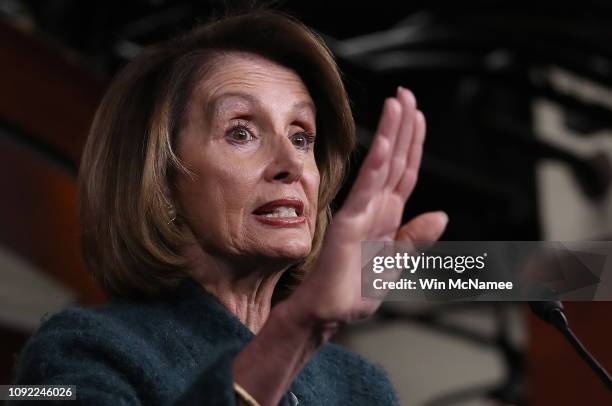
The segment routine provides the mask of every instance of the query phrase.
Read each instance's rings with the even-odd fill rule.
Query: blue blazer
[[[91,308],[72,306],[45,320],[37,332],[29,340],[21,352],[17,366],[15,384],[76,385],[77,400],[69,403],[92,406],[151,405],[236,405],[232,375],[232,362],[234,357],[255,335],[214,296],[188,278],[169,295],[153,300],[114,300],[106,304]],[[398,398],[384,370],[344,347],[331,343],[323,346],[297,376],[280,404],[295,404],[295,397],[301,406],[328,405],[399,405]]]

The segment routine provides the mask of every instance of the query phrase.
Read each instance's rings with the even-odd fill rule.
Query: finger
[[[424,116],[421,111],[417,110],[415,114],[414,127],[414,135],[408,153],[407,161],[405,167],[402,179],[399,181],[396,192],[403,200],[407,200],[416,185],[422,157],[423,148],[426,132],[426,124]]]
[[[400,87],[398,89],[398,98],[402,106],[402,113],[400,125],[392,149],[393,154],[389,174],[386,183],[391,190],[395,190],[404,173],[408,157],[408,153],[413,137],[415,128],[414,127],[416,105],[416,101],[413,94],[407,89]]]
[[[375,194],[382,188],[384,176],[384,167],[389,159],[390,153],[390,146],[386,137],[377,137],[374,142],[365,160],[360,169],[357,177],[343,206],[343,210],[352,213],[356,213],[364,209]]]
[[[383,111],[374,137],[386,137],[392,147],[394,145],[401,119],[402,105],[396,97],[389,97],[384,101]]]
[[[390,150],[392,151],[401,121],[402,111],[402,106],[400,102],[397,98],[391,97],[386,99],[384,104],[383,109],[374,138],[375,142],[378,138],[382,138],[386,139]],[[389,172],[389,168],[391,160],[386,156],[380,175],[380,189],[384,186],[386,180]]]
[[[415,115],[415,134],[409,151],[409,155],[407,164],[407,168],[410,169],[418,170],[419,166],[420,166],[424,142],[426,134],[426,121],[423,113],[418,109]]]
[[[448,217],[446,213],[442,211],[438,211],[434,212],[428,212],[420,215],[414,218],[400,228],[396,234],[395,240],[398,241],[421,242],[434,242],[438,240],[443,233],[448,222]]]
[[[396,133],[399,125],[401,111],[401,107],[398,101],[393,98],[388,98],[385,102],[383,111],[375,137],[371,147],[358,173],[357,178],[352,187],[343,207],[347,210],[351,211],[364,209],[371,198],[382,189],[388,172],[389,160],[391,148],[391,134]]]

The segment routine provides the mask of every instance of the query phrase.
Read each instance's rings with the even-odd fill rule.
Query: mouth
[[[282,226],[290,226],[305,223],[305,218],[303,215],[304,205],[301,200],[293,198],[284,198],[271,201],[257,208],[253,213],[259,221],[269,225]]]

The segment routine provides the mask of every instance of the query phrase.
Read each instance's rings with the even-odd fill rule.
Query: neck
[[[190,261],[189,273],[196,282],[213,295],[230,311],[240,319],[243,324],[251,330],[254,334],[258,333],[268,317],[271,309],[272,295],[281,276],[290,266],[286,264],[274,264],[256,265],[252,263],[260,261],[239,261],[229,261],[225,258],[213,257],[202,250],[199,245],[195,244],[186,248],[184,253]]]

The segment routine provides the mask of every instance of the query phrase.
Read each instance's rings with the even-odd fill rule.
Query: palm
[[[361,235],[369,239],[383,241],[393,240],[400,225],[402,215],[405,202],[400,195],[391,190],[386,190],[372,197],[367,208],[359,215],[353,216],[353,223],[355,226],[354,235]]]
[[[392,191],[383,191],[372,198],[362,211],[354,213],[338,213],[339,217],[346,214],[346,218],[336,217],[330,226],[329,236],[343,236],[336,239],[343,245],[343,249],[327,239],[322,251],[320,264],[325,263],[327,258],[333,258],[334,267],[338,267],[334,273],[327,273],[326,279],[328,286],[342,286],[341,292],[335,292],[334,301],[338,306],[340,318],[344,322],[365,317],[375,311],[379,304],[379,300],[361,299],[361,281],[360,277],[361,261],[360,251],[362,241],[389,241],[394,240],[401,221],[404,206],[404,202],[400,196]],[[342,262],[338,253],[343,251],[349,253]],[[345,268],[348,272],[340,272],[339,267]]]
[[[375,138],[352,189],[343,206],[331,223],[316,267],[308,276],[297,291],[297,297],[310,303],[318,317],[327,320],[347,322],[370,315],[380,305],[380,300],[361,298],[361,242],[369,240],[388,241],[399,239],[408,240],[414,237],[438,238],[444,227],[443,222],[429,221],[440,217],[430,213],[419,217],[400,228],[404,206],[416,183],[425,133],[425,122],[410,92],[403,90],[398,92],[398,98],[387,99]]]

